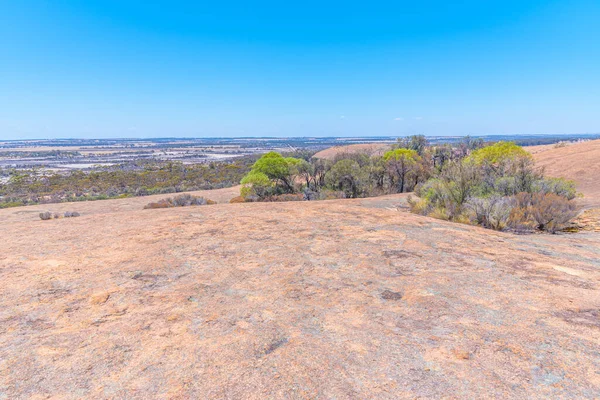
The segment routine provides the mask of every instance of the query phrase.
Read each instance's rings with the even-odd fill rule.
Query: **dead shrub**
[[[516,205],[510,213],[508,225],[515,230],[521,231],[537,229],[551,233],[554,233],[567,227],[570,221],[574,219],[578,214],[579,210],[575,202],[561,196],[551,193],[520,193],[515,196]]]
[[[238,196],[233,198],[228,202],[231,203],[244,203],[246,201],[244,197],[242,196]]]
[[[153,202],[148,204],[145,206],[144,205],[144,209],[154,209],[167,208],[174,207],[166,200],[164,199],[157,202]]]
[[[566,227],[570,221],[576,217],[578,213],[578,209],[575,203],[553,193],[547,193],[545,194],[537,193],[532,195],[532,202],[533,206],[532,215],[538,225],[538,229],[553,233]]]

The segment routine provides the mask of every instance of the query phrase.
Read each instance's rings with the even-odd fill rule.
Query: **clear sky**
[[[600,0],[406,1],[249,1],[5,0],[0,2],[0,139],[64,137],[343,136],[428,134],[433,135],[546,133],[600,133]]]

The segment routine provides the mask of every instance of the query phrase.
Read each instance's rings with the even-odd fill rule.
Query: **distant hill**
[[[324,159],[333,159],[337,154],[350,153],[358,153],[362,152],[366,153],[370,155],[382,155],[386,151],[390,149],[391,145],[384,143],[367,143],[365,144],[355,144],[343,146],[336,146],[328,148],[319,152],[314,155],[314,157]]]
[[[600,206],[600,139],[591,141],[569,144],[563,147],[558,147],[555,145],[549,145],[526,147],[533,155],[537,165],[544,167],[547,175],[555,177],[560,177],[573,180],[577,183],[577,189],[586,196],[582,200],[583,204],[589,206]]]

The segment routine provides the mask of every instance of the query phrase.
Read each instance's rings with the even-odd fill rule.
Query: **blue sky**
[[[430,135],[548,133],[600,133],[600,0],[441,1],[345,2],[248,2],[65,0],[39,1],[0,1],[0,139],[63,137],[345,136],[425,134]]]

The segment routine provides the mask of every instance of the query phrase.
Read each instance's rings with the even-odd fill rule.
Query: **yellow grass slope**
[[[314,155],[315,158],[327,159],[332,160],[337,154],[351,153],[349,154],[358,153],[365,153],[371,155],[382,155],[386,151],[390,149],[390,144],[380,143],[367,143],[365,144],[355,144],[343,146],[336,146],[323,150],[319,152]]]
[[[600,140],[595,140],[568,145],[564,147],[548,146],[535,146],[526,148],[532,153],[537,165],[544,167],[548,176],[559,177],[570,179],[575,181],[578,189],[584,196],[582,203],[587,206],[600,207]]]

